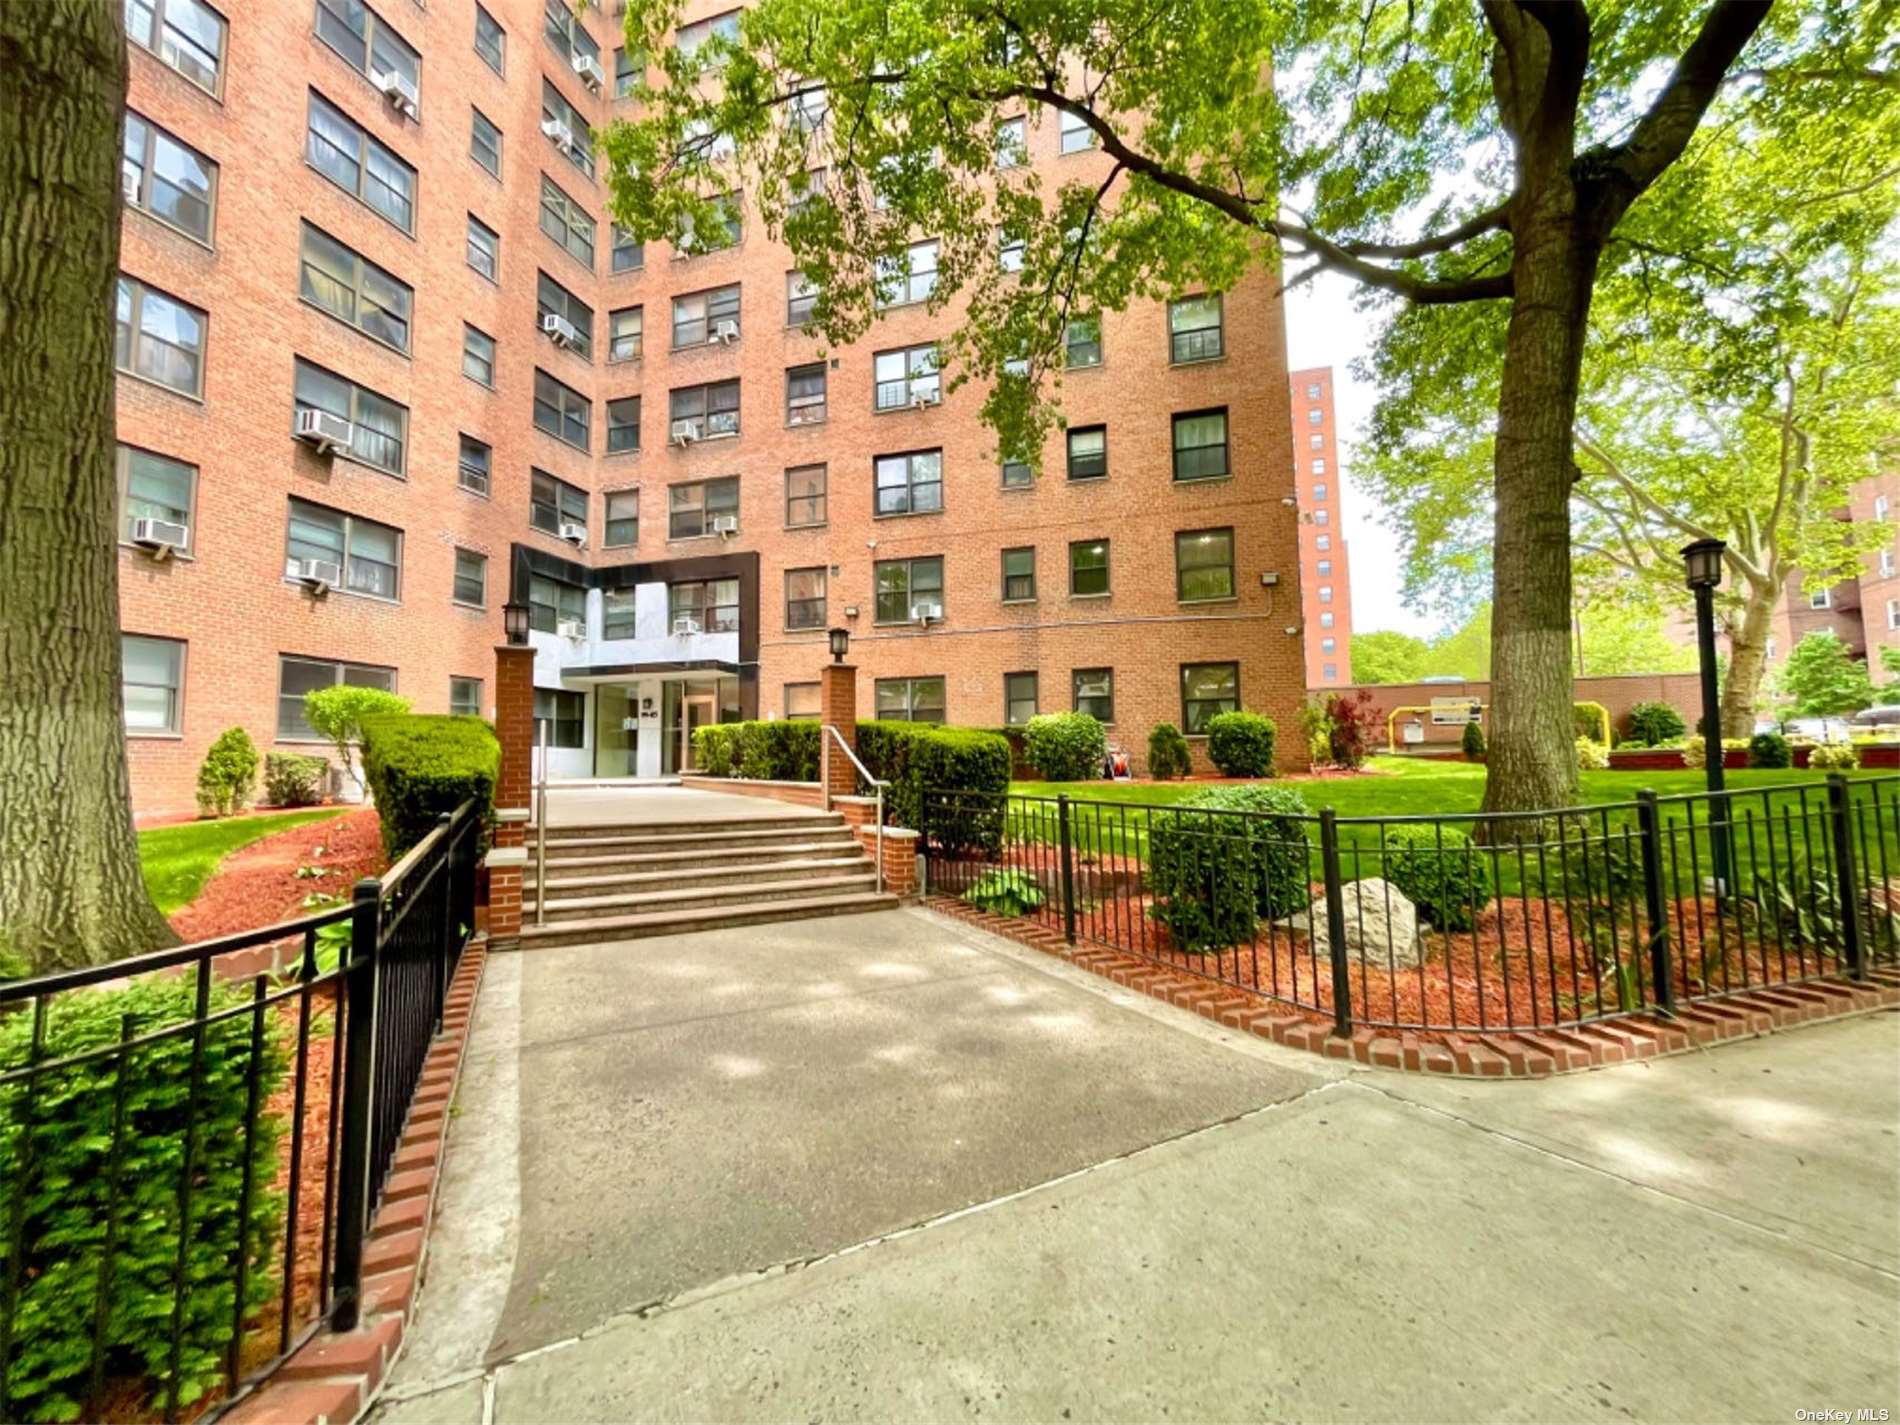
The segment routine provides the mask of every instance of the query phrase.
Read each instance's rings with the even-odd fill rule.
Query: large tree
[[[123,6],[103,0],[39,0],[0,7],[0,278],[0,949],[35,970],[99,963],[172,943],[175,939],[144,889],[131,819],[121,705],[114,439],[114,299],[120,230],[120,141],[126,73]]]
[[[1412,304],[1497,303],[1506,310],[1494,456],[1497,704],[1485,804],[1500,811],[1564,803],[1575,791],[1570,705],[1569,498],[1574,406],[1591,296],[1602,251],[1639,198],[1677,160],[1738,66],[1765,72],[1863,65],[1886,29],[1854,7],[1772,7],[1764,0],[1369,0],[1352,6],[1252,0],[759,0],[734,27],[684,51],[668,42],[679,0],[631,0],[628,44],[658,57],[664,75],[638,117],[606,132],[615,219],[646,238],[709,232],[724,219],[716,199],[742,190],[821,290],[814,326],[834,342],[862,335],[914,237],[941,240],[935,303],[960,305],[952,362],[991,389],[985,408],[1006,455],[1033,457],[1052,418],[1048,380],[1067,319],[1193,288],[1224,289],[1252,265],[1335,271]],[[1097,174],[1047,185],[1030,169],[996,172],[998,120],[1057,112],[1086,129],[1108,160]],[[1811,88],[1762,78],[1748,87],[1761,124],[1789,123]],[[1000,260],[998,230],[1023,243]]]

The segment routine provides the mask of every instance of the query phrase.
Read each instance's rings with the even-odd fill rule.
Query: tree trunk
[[[1724,738],[1746,738],[1752,734],[1761,684],[1765,673],[1767,636],[1781,584],[1771,582],[1756,586],[1752,582],[1739,619],[1731,624],[1728,668],[1720,708],[1721,733]]]
[[[0,8],[0,301],[0,947],[34,971],[101,963],[176,942],[144,888],[131,817],[121,704],[115,473],[114,306],[120,223],[120,147],[126,72],[123,7],[114,0],[36,0]]]

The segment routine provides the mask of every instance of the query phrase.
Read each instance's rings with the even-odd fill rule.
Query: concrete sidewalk
[[[1677,1059],[1535,1083],[1469,1083],[1342,1069],[1204,1024],[959,924],[912,912],[493,960],[479,1009],[420,1314],[377,1419],[419,1421],[1359,1418],[1790,1419],[1799,1408],[1900,1407],[1900,1015],[1884,1014]]]

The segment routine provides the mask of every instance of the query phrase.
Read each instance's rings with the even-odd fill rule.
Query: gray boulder
[[[1362,957],[1369,968],[1409,969],[1418,967],[1423,953],[1416,907],[1398,888],[1380,877],[1347,882],[1342,890],[1345,941],[1350,959],[1356,964]],[[1314,899],[1308,911],[1296,915],[1287,922],[1289,927],[1306,933],[1315,953],[1325,955],[1332,953],[1324,896]]]

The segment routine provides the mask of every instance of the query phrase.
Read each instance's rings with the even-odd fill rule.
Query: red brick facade
[[[1337,440],[1333,368],[1325,367],[1290,372],[1293,459],[1300,520],[1299,541],[1306,681],[1309,689],[1320,690],[1351,684],[1352,603],[1348,550],[1343,528],[1342,489]]]

